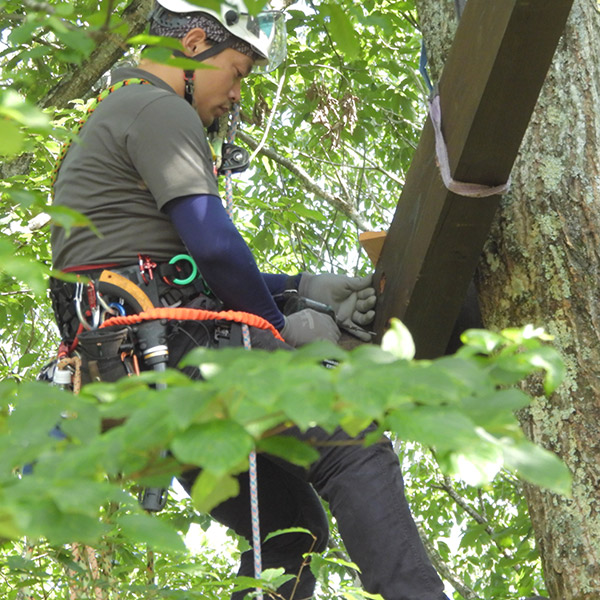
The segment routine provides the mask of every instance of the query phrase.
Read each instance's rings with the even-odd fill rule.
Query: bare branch
[[[260,151],[266,142],[275,114],[276,114],[278,105],[281,98],[281,94],[286,77],[287,67],[283,73],[280,79],[275,97],[273,104],[264,132],[263,136],[260,142],[256,148],[253,152],[250,158],[250,162],[254,161],[253,160]]]
[[[484,526],[486,532],[490,537],[494,544],[502,555],[511,559],[511,554],[496,540],[495,533],[488,520],[485,516],[476,511],[473,507],[464,500],[453,487],[451,478],[447,476],[444,476],[444,483],[439,486],[442,489],[472,518],[479,524]],[[518,571],[518,565],[514,565],[513,568]]]
[[[55,13],[55,7],[46,2],[40,2],[32,0],[21,0],[24,7],[34,11],[44,12],[51,15]]]
[[[23,290],[18,290],[12,291],[0,292],[0,297],[6,296],[25,295],[29,295],[33,294],[33,291],[29,289],[25,289]]]
[[[458,591],[465,600],[482,600],[475,591],[470,588],[463,582],[455,576],[452,569],[448,564],[444,562],[442,558],[428,538],[426,534],[421,527],[417,525],[421,539],[426,549],[428,555],[433,565],[440,575],[452,585],[456,591]]]
[[[452,480],[448,477],[444,475],[444,483],[439,486],[472,518],[479,524],[485,526],[485,531],[491,536],[493,536],[494,532],[490,526],[488,520],[474,509],[471,505],[466,502],[454,488],[452,484]]]
[[[260,154],[264,155],[285,168],[297,177],[303,186],[307,191],[324,200],[336,209],[341,211],[363,231],[370,230],[371,225],[359,215],[354,207],[350,205],[342,199],[331,194],[325,190],[314,181],[306,171],[294,163],[271,148],[265,146],[260,150]],[[258,143],[250,136],[242,131],[238,131],[237,137],[243,141],[253,150],[258,147]]]

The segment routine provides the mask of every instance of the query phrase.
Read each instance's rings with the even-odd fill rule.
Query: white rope
[[[257,580],[261,577],[262,569],[262,563],[259,514],[258,497],[258,482],[256,456],[255,449],[249,454],[249,475],[251,514],[252,537],[254,560],[254,575]],[[226,208],[229,217],[233,222],[233,194],[232,173],[229,169],[225,174]],[[227,143],[233,143],[236,135],[240,112],[239,104],[235,104],[233,109],[231,121],[227,136]],[[242,334],[244,346],[247,350],[251,350],[251,340],[248,325],[244,323],[242,326]],[[257,588],[257,592],[256,599],[263,600],[262,588]]]

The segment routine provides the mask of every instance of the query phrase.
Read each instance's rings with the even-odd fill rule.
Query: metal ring
[[[111,302],[108,304],[109,310],[113,308],[114,312],[113,314],[117,313],[121,316],[126,316],[126,312],[124,306],[121,304],[117,302]]]
[[[169,264],[174,264],[182,260],[189,262],[192,267],[192,271],[191,275],[184,279],[176,278],[172,280],[173,284],[178,285],[186,285],[190,283],[196,279],[198,272],[198,268],[193,258],[186,254],[178,254],[172,258],[169,262]]]

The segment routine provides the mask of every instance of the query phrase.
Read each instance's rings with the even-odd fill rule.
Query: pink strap
[[[464,197],[487,197],[504,194],[510,190],[511,182],[510,176],[505,184],[492,187],[484,185],[457,181],[452,178],[450,170],[447,148],[441,128],[441,110],[439,94],[435,94],[430,103],[430,114],[435,133],[435,141],[437,162],[444,185],[451,192]]]

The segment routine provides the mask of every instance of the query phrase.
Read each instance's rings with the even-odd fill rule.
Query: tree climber
[[[77,227],[68,235],[60,226],[51,228],[54,268],[95,278],[106,267],[140,283],[156,305],[177,303],[196,308],[224,308],[251,312],[269,321],[292,347],[320,339],[339,341],[339,326],[368,341],[370,336],[363,328],[373,320],[375,297],[368,278],[304,274],[295,275],[261,274],[247,245],[226,214],[218,192],[212,156],[205,129],[240,100],[240,84],[256,65],[272,69],[285,57],[282,13],[268,11],[252,17],[240,1],[229,0],[217,10],[182,0],[156,0],[149,33],[179,39],[183,48],[178,54],[203,64],[191,71],[143,59],[138,67],[114,70],[110,92],[102,97],[57,168],[54,204],[77,210],[91,220],[101,237],[90,227]],[[318,460],[307,470],[262,455],[258,457],[259,498],[262,540],[273,530],[294,527],[306,528],[316,536],[316,551],[324,550],[328,537],[327,519],[316,492],[328,501],[352,560],[359,566],[364,588],[389,600],[446,600],[441,581],[429,561],[406,502],[398,459],[388,439],[369,446],[330,443],[350,441],[341,429],[331,435],[316,426],[304,432],[292,427],[285,434],[325,442]],[[83,315],[93,311],[94,294],[83,295],[77,285],[55,280],[50,283],[53,304],[63,340],[71,344],[81,326],[91,327]],[[297,574],[314,540],[304,532],[275,537],[262,544],[263,567],[284,567],[287,573]],[[247,473],[240,478],[240,494],[216,507],[211,515],[242,536],[252,539]],[[168,343],[171,366],[193,347],[211,344],[218,332],[202,324],[170,325]],[[296,289],[300,295],[333,306],[338,323],[328,315],[308,308],[284,317],[279,297],[287,289]],[[181,266],[181,254],[193,258],[214,296],[206,295],[198,279],[173,286],[174,266]],[[311,598],[316,583],[310,569],[302,569],[294,598]],[[266,331],[251,329],[253,347],[287,347]],[[252,551],[243,554],[239,574],[253,576]],[[197,473],[188,473],[181,481],[189,492]],[[280,588],[283,598],[291,597],[293,580]],[[236,591],[232,598],[241,599],[245,593]]]

